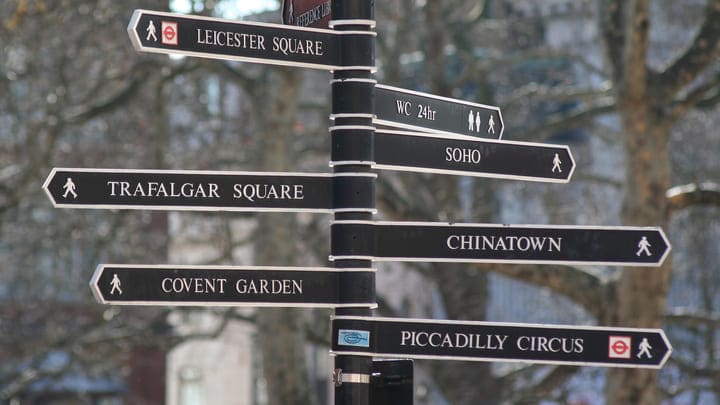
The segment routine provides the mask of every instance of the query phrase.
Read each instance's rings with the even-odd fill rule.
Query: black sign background
[[[664,363],[672,350],[662,331],[658,329],[647,329],[584,327],[476,322],[444,321],[394,318],[336,317],[332,322],[332,351],[336,353],[387,356],[485,361],[502,360],[553,363],[658,368]],[[502,350],[419,346],[402,345],[402,331],[410,331],[447,334],[508,335]],[[518,349],[518,339],[523,336],[530,336],[566,339],[582,339],[583,350],[578,353],[522,350]],[[338,333],[339,329],[366,331],[370,332],[370,348],[338,344]],[[631,337],[631,358],[614,358],[609,356],[609,336]],[[650,347],[651,359],[646,354],[638,357],[640,344],[645,337]],[[522,345],[527,348],[530,344],[528,340],[523,340]],[[571,343],[566,343],[567,349],[571,347]]]
[[[504,125],[499,107],[490,106],[442,97],[384,85],[375,85],[375,113],[377,117],[377,123],[383,125],[421,130],[428,132],[441,132],[495,139],[500,139],[504,130]],[[472,111],[473,115],[481,112],[481,130],[470,129],[468,118]],[[398,112],[398,102],[409,102],[409,115]],[[432,120],[424,118],[423,110],[419,107],[428,107],[427,114],[434,115]],[[494,123],[494,132],[488,131],[490,116]]]
[[[251,22],[240,22],[215,18],[191,16],[187,15],[143,10],[135,10],[128,27],[128,32],[135,47],[141,51],[183,55],[270,64],[307,67],[328,70],[337,70],[347,66],[361,66],[361,61],[367,60],[373,51],[369,34],[364,35],[352,32],[342,34],[329,30],[275,24]],[[246,47],[224,46],[197,42],[197,29],[252,35],[263,38],[264,49],[258,46]],[[306,53],[286,53],[272,49],[274,37],[302,41],[303,44],[321,42],[322,53],[318,55]],[[166,44],[161,41],[162,21],[177,23],[177,45]],[[149,36],[147,30],[152,20],[157,40]],[[345,52],[346,47],[352,47],[354,52]]]
[[[198,305],[209,304],[214,305],[273,306],[289,306],[284,304],[304,304],[301,306],[339,306],[352,304],[363,306],[375,306],[375,271],[348,271],[344,273],[345,281],[352,283],[353,289],[347,289],[339,297],[341,271],[330,269],[263,267],[160,266],[136,265],[99,265],[90,284],[100,303],[131,305]],[[235,288],[236,282],[241,279],[254,282],[258,287],[261,279],[294,280],[302,280],[302,294],[270,294],[238,293]],[[206,279],[226,279],[222,295],[217,284],[215,292],[210,293],[182,292],[165,292],[162,288],[162,281],[167,278],[184,278],[190,285],[192,290],[195,286],[190,280],[195,278]],[[114,275],[119,277],[122,294],[112,292],[112,282]]]
[[[373,176],[308,174],[284,173],[162,171],[156,170],[86,169],[56,168],[50,174],[44,186],[51,199],[58,206],[68,208],[176,209],[181,210],[225,210],[258,211],[264,210],[329,212],[337,208],[357,208],[374,207],[374,195],[368,192]],[[216,184],[219,198],[148,196],[112,196],[112,188],[107,182],[131,182],[131,192],[138,183],[145,185],[149,182],[163,183],[169,194],[169,184],[174,183],[177,192],[183,183],[203,184],[205,194],[209,195],[208,183]],[[302,185],[302,199],[271,198],[234,198],[234,184],[250,184],[273,185],[279,194],[282,186],[290,186],[292,196],[295,185]],[[63,197],[65,183],[69,177],[76,186],[77,199],[70,195]],[[348,198],[333,200],[333,187],[338,187],[337,194]],[[349,192],[345,189],[359,190],[359,193]],[[116,183],[115,194],[119,194],[119,187]]]
[[[551,182],[565,182],[569,181],[575,165],[568,146],[472,139],[407,132],[377,130],[374,137],[374,146],[376,167],[382,169],[403,170],[477,176]],[[472,158],[480,157],[478,163],[468,159],[459,162],[452,159],[452,153],[462,156],[463,151],[474,150],[478,152]],[[559,170],[553,170],[555,155],[562,163]],[[447,148],[452,148],[450,160],[447,155]]]
[[[539,225],[455,224],[428,222],[395,222],[337,221],[331,225],[331,236],[333,240],[332,258],[355,257],[371,257],[378,261],[496,262],[578,264],[607,264],[649,266],[659,265],[669,251],[670,247],[659,228],[647,227],[595,227]],[[500,238],[515,237],[562,238],[561,250],[523,251],[519,249],[473,250],[449,249],[448,238],[452,235],[477,235]],[[637,255],[639,244],[643,237],[647,238],[651,255]],[[550,245],[546,240],[545,247]]]

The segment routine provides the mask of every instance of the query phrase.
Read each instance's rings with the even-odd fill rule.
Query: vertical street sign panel
[[[482,139],[464,136],[381,130],[375,131],[374,146],[375,168],[381,169],[461,175],[545,182],[568,183],[575,168],[575,163],[569,147],[561,145],[504,141]]]
[[[107,264],[98,266],[90,282],[90,286],[98,302],[105,304],[122,305],[233,306],[314,307],[341,307],[346,306],[375,307],[375,274],[373,269],[348,269],[285,267],[182,266],[160,265],[128,265]],[[348,283],[352,283],[353,289],[341,293],[340,276],[343,271]]]
[[[455,224],[433,222],[336,221],[331,224],[333,247],[331,259],[368,259],[379,261],[466,262],[493,263],[572,264],[642,266],[660,266],[670,251],[670,244],[661,229],[656,227],[593,227],[545,225]]]
[[[493,139],[501,139],[504,129],[504,125],[499,107],[475,103],[384,85],[375,85],[375,124],[429,132],[437,132],[472,136]]]
[[[375,33],[352,31],[336,32],[331,30],[289,26],[287,25],[253,22],[241,22],[223,19],[144,10],[135,10],[127,29],[133,45],[138,51],[199,57],[311,68],[329,70],[340,70],[352,68],[374,69],[374,66],[363,66],[360,61],[367,60],[367,55],[372,53],[372,37]]]
[[[43,188],[55,206],[65,208],[145,209],[209,211],[280,211],[329,213],[339,210],[371,206],[373,196],[365,194],[375,174],[317,174],[261,172],[188,171],[54,168],[44,183]]]
[[[567,365],[643,368],[657,369],[663,366],[671,354],[672,348],[664,332],[659,329],[648,329],[547,325],[392,318],[343,316],[334,318],[332,322],[332,354],[448,360],[522,362]]]
[[[284,0],[282,6],[282,16],[283,24],[305,27],[328,28],[331,16],[331,0]]]

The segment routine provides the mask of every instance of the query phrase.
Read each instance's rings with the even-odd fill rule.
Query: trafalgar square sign
[[[346,173],[326,174],[271,172],[190,171],[160,170],[53,168],[42,188],[56,207],[69,208],[134,209],[202,211],[278,211],[331,213],[335,211],[360,210],[368,206],[372,194],[367,192],[376,174]]]

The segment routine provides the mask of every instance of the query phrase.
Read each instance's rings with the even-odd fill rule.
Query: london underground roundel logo
[[[162,43],[169,45],[177,45],[178,43],[177,23],[175,22],[162,21],[161,32]]]
[[[631,354],[632,340],[630,336],[609,336],[609,345],[608,358],[614,358],[631,359]]]

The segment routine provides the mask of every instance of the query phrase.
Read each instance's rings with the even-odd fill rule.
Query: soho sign
[[[480,163],[481,159],[481,152],[477,149],[450,147],[445,148],[445,159],[447,162],[466,163],[472,163],[476,164]]]

